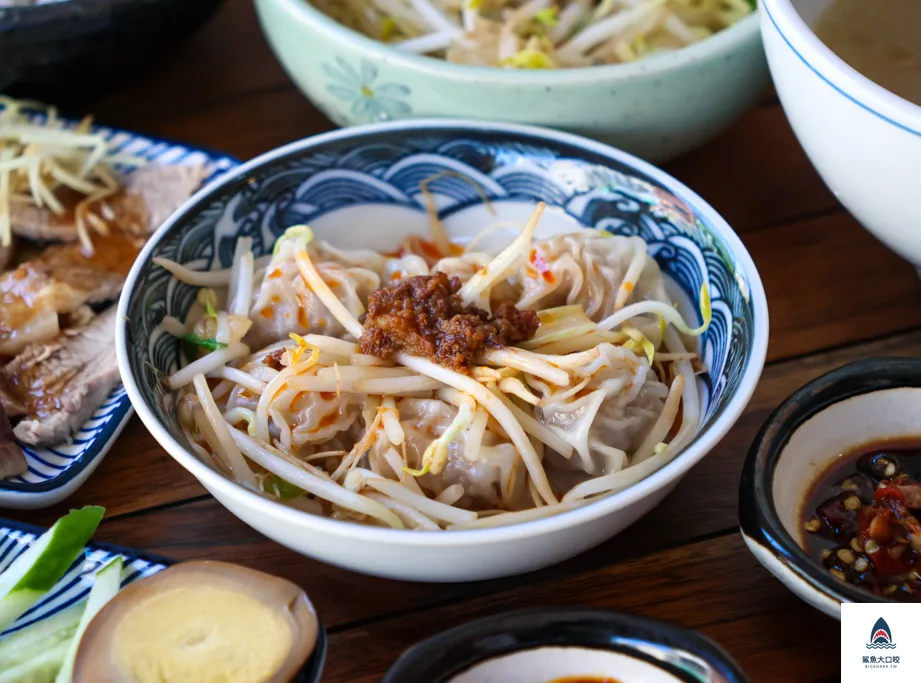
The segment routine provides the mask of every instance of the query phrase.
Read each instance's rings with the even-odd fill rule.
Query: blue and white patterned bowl
[[[121,554],[123,560],[122,587],[141,579],[154,575],[174,564],[172,560],[132,549],[101,543],[92,542],[87,545],[83,554],[77,558],[59,582],[36,604],[5,630],[0,633],[0,642],[6,637],[48,619],[74,605],[86,600],[94,582],[95,573],[107,563]],[[0,575],[44,533],[45,529],[0,518]],[[326,656],[327,640],[325,628],[318,622],[317,642],[313,654],[292,683],[319,683]]]
[[[89,476],[115,441],[131,415],[131,405],[123,386],[119,384],[70,441],[48,448],[22,447],[30,470],[23,475],[0,480],[0,507],[15,509],[33,509],[50,506],[71,495]],[[96,127],[93,132],[103,134],[109,142],[113,150],[142,157],[152,164],[167,165],[182,165],[205,164],[208,181],[215,178],[240,164],[237,160],[225,155],[193,148],[110,128]]]
[[[617,533],[656,505],[691,466],[701,459],[734,423],[750,398],[762,370],[768,338],[767,306],[759,276],[742,243],[718,214],[690,190],[651,165],[609,147],[579,137],[531,127],[447,120],[428,120],[374,125],[330,133],[295,143],[255,159],[197,195],[153,237],[135,264],[120,302],[118,329],[119,364],[129,395],[142,420],[162,446],[237,516],[268,536],[300,552],[360,571],[403,579],[441,581],[480,579],[523,572],[565,559]],[[155,329],[166,313],[183,319],[196,293],[153,265],[152,257],[160,256],[206,268],[228,268],[237,236],[252,236],[257,254],[267,253],[276,237],[289,225],[308,222],[320,238],[342,245],[392,249],[403,236],[428,230],[419,182],[445,169],[461,175],[483,188],[497,214],[490,217],[479,194],[470,184],[450,175],[430,185],[449,233],[466,238],[493,221],[524,220],[539,200],[551,206],[541,223],[542,235],[579,225],[644,237],[693,319],[702,282],[707,282],[713,299],[713,322],[701,341],[701,353],[709,371],[699,377],[705,415],[699,433],[681,455],[636,486],[564,514],[510,527],[443,533],[394,531],[321,518],[287,507],[238,486],[191,454],[172,408],[172,398],[159,378],[179,367],[179,343]]]

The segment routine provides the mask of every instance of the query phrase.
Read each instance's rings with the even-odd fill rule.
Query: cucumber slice
[[[62,577],[80,554],[100,523],[104,512],[102,507],[91,506],[73,511],[58,521],[0,575],[0,633],[4,630],[42,598]]]
[[[55,677],[60,668],[69,648],[69,643],[62,643],[48,650],[13,668],[0,673],[0,683],[54,683]]]
[[[86,603],[81,602],[0,640],[0,672],[5,672],[36,657],[61,644],[69,644],[77,631]]]
[[[87,600],[86,607],[74,637],[70,643],[69,650],[54,683],[72,683],[73,664],[83,633],[93,618],[120,590],[123,565],[122,557],[119,556],[97,571],[93,586]]]

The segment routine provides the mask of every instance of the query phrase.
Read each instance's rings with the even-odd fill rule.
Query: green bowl
[[[762,95],[769,78],[756,14],[710,38],[679,51],[658,55],[633,63],[574,69],[546,70],[516,70],[460,65],[403,52],[338,24],[304,0],[255,0],[262,27],[277,57],[298,87],[334,122],[343,126],[410,117],[459,117],[533,124],[557,128],[594,138],[655,162],[662,162],[702,145],[725,129]]]

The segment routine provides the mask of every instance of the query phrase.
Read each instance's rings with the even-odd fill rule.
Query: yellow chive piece
[[[632,343],[631,346],[623,345],[627,348],[634,348],[639,345],[643,350],[650,364],[652,364],[654,360],[656,350],[655,346],[640,330],[631,327],[624,330],[625,334],[629,337]]]
[[[550,56],[538,50],[530,49],[525,49],[503,60],[502,66],[511,68],[530,69],[551,69],[556,68],[556,63]]]
[[[311,354],[311,358],[308,361],[311,367],[317,362],[319,355],[319,350],[317,347],[310,344],[302,337],[295,333],[290,333],[289,337],[296,342],[298,346],[292,351],[292,361],[295,363],[299,362],[302,355],[305,350],[310,350]]]
[[[700,298],[700,305],[703,322],[702,326],[699,329],[702,334],[709,326],[712,319],[712,308],[709,290],[705,282],[701,287]]]
[[[407,467],[401,468],[403,472],[415,477],[419,477],[424,475],[428,473],[432,463],[428,462],[424,464],[423,469],[416,470]]]
[[[287,241],[294,241],[301,242],[304,249],[314,240],[314,235],[310,227],[305,225],[297,225],[288,228],[276,241],[273,250],[273,256],[277,255],[283,243]]]
[[[391,39],[396,32],[397,28],[397,23],[393,17],[386,17],[383,21],[381,27],[381,40],[386,42]]]

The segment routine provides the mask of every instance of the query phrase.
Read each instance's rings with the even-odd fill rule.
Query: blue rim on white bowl
[[[123,385],[119,384],[73,436],[71,440],[48,448],[38,448],[22,445],[29,470],[23,475],[0,480],[0,507],[14,509],[34,509],[50,506],[68,497],[81,486],[99,464],[118,437],[131,415],[132,407]],[[112,128],[94,126],[91,132],[103,135],[113,151],[141,157],[151,164],[168,165],[204,164],[207,183],[239,165],[239,161],[229,156]],[[77,122],[68,122],[69,127],[77,126]]]
[[[795,55],[819,78],[840,95],[866,111],[907,132],[921,136],[921,107],[894,94],[868,78],[848,64],[823,43],[808,26],[794,5],[794,0],[758,0],[764,20],[772,26]]]
[[[133,268],[119,303],[117,351],[121,373],[139,416],[158,442],[232,511],[266,535],[307,554],[373,574],[424,580],[467,580],[502,575],[489,570],[462,578],[447,548],[509,541],[537,543],[540,536],[598,520],[631,505],[650,507],[656,501],[728,431],[749,400],[764,364],[768,334],[767,305],[758,273],[743,245],[724,220],[696,194],[657,168],[626,153],[577,136],[526,126],[433,118],[368,125],[324,134],[287,145],[253,160],[194,196],[151,238]],[[238,486],[189,451],[161,377],[178,369],[179,344],[157,330],[165,313],[183,319],[195,298],[195,288],[181,284],[151,262],[154,255],[210,269],[228,267],[237,236],[252,236],[256,255],[268,253],[275,238],[290,225],[310,222],[319,238],[328,239],[332,222],[366,205],[376,211],[367,229],[346,239],[365,247],[392,247],[404,234],[428,230],[419,182],[447,169],[476,181],[499,212],[498,220],[519,220],[540,199],[549,203],[546,220],[644,236],[663,270],[675,281],[693,319],[702,282],[709,282],[714,321],[702,340],[702,356],[712,370],[699,381],[705,408],[702,428],[690,445],[670,463],[632,487],[578,509],[511,527],[437,533],[392,530],[319,517],[283,505]],[[448,177],[428,187],[437,195],[440,215],[450,232],[484,204],[479,192],[468,183]],[[441,554],[425,558],[426,577],[334,555],[339,544],[358,542],[370,556],[377,544],[401,546],[405,553],[375,553],[378,560],[409,566],[413,552]],[[310,532],[282,538],[284,529],[309,527]],[[609,536],[639,517],[644,510],[605,535]],[[503,573],[517,573],[525,567],[508,565]],[[575,554],[575,550],[543,562],[547,564]],[[583,542],[580,551],[604,539]]]
[[[649,683],[746,683],[747,679],[736,663],[714,642],[696,632],[638,616],[598,609],[555,607],[541,607],[516,611],[480,619],[433,636],[403,653],[384,678],[383,683],[445,683],[508,680],[522,681],[585,680],[589,672],[599,679]],[[628,667],[633,670],[631,677],[623,674]]]
[[[0,634],[1,639],[42,622],[76,604],[86,600],[93,585],[96,572],[119,555],[123,558],[122,587],[156,574],[175,564],[173,560],[158,555],[106,543],[91,541],[57,584],[37,603]],[[47,529],[0,518],[0,575],[44,533]],[[327,633],[318,617],[317,622],[317,641],[312,655],[292,683],[319,683],[325,662],[327,650]]]

